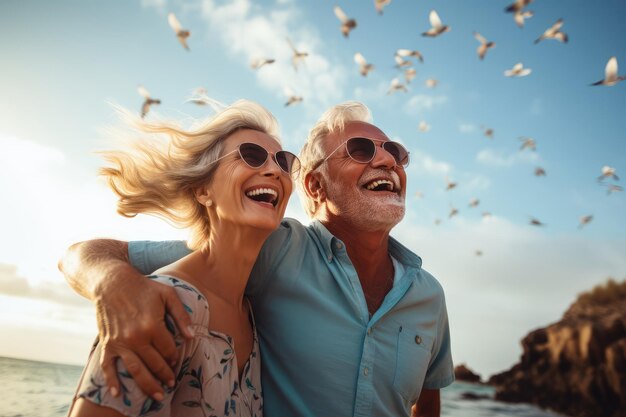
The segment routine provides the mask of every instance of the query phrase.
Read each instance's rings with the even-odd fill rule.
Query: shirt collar
[[[406,267],[412,267],[417,269],[421,269],[422,259],[417,255],[411,251],[394,238],[390,236],[389,239],[389,254]],[[318,220],[312,220],[311,227],[321,244],[321,248],[327,260],[332,260],[334,255],[332,246],[342,242],[337,238]]]

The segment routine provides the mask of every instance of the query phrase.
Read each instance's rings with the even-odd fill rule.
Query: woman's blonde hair
[[[201,249],[210,236],[210,222],[205,206],[196,200],[195,190],[211,182],[219,163],[214,163],[220,156],[225,139],[239,129],[253,129],[267,134],[279,142],[277,121],[271,113],[259,104],[246,100],[238,100],[217,114],[204,120],[187,129],[172,121],[145,121],[127,111],[119,109],[123,119],[134,134],[123,149],[100,152],[111,166],[101,168],[99,173],[105,178],[109,186],[118,197],[117,212],[126,217],[133,217],[140,213],[150,214],[164,219],[178,227],[190,229],[191,234],[187,245],[192,249]]]
[[[332,107],[323,114],[314,126],[309,133],[307,140],[299,155],[301,166],[297,184],[302,205],[309,216],[313,218],[317,210],[316,202],[309,197],[306,192],[306,188],[304,184],[307,174],[316,169],[326,156],[326,151],[323,146],[323,142],[329,134],[342,131],[348,123],[357,121],[371,123],[372,119],[371,113],[367,106],[359,102],[353,101],[348,101]]]

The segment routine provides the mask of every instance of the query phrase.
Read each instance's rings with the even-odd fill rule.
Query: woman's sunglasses
[[[320,166],[325,162],[344,145],[347,153],[350,158],[359,163],[368,163],[372,161],[376,154],[378,147],[375,142],[382,142],[381,147],[386,151],[393,156],[396,164],[406,168],[409,163],[409,153],[405,147],[399,143],[392,141],[386,141],[360,137],[355,137],[349,139],[342,143],[329,154],[318,166]]]
[[[213,164],[226,157],[236,152],[238,152],[241,158],[249,167],[257,169],[262,167],[267,161],[270,154],[267,150],[258,144],[245,142],[241,144],[234,150],[220,157],[210,164]],[[297,156],[290,152],[282,150],[270,155],[279,168],[289,175],[295,177],[299,171],[301,166],[300,162]]]

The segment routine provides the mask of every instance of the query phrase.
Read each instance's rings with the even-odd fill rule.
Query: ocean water
[[[0,385],[3,391],[0,395],[0,417],[61,417],[65,416],[76,385],[83,368],[76,366],[55,364],[0,357]],[[457,382],[442,390],[442,417],[502,417],[506,416],[529,417],[557,417],[557,414],[541,410],[531,405],[507,404],[486,399],[482,400],[463,400],[462,393],[469,392],[479,395],[493,396],[493,388],[486,386]]]

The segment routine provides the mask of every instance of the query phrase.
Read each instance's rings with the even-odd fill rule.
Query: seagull
[[[287,102],[283,105],[286,107],[299,103],[303,101],[303,97],[301,96],[295,95],[291,89],[285,87],[284,91],[288,98]]]
[[[271,64],[275,62],[275,59],[267,58],[255,58],[250,61],[250,65],[252,69],[258,69],[264,66],[265,65]]]
[[[602,85],[609,86],[613,86],[622,80],[626,79],[626,76],[617,76],[618,68],[618,64],[617,60],[615,56],[612,56],[608,61],[605,68],[605,78],[590,85],[593,86]]]
[[[457,215],[459,211],[455,207],[451,206],[451,209],[449,214],[449,218],[451,218],[456,215]]]
[[[485,128],[484,134],[487,138],[492,139],[493,139],[494,134],[494,130],[491,128],[487,128],[486,130]]]
[[[523,64],[521,63],[522,62],[515,64],[513,68],[509,70],[504,71],[504,75],[508,77],[521,77],[526,76],[530,74],[532,70],[529,68],[523,68]]]
[[[349,35],[350,31],[356,28],[357,24],[356,20],[352,18],[348,18],[344,11],[338,6],[334,6],[334,12],[336,16],[341,22],[341,31],[346,39]]]
[[[138,91],[141,96],[145,99],[142,105],[141,113],[141,117],[144,118],[149,111],[151,105],[160,104],[161,104],[161,100],[157,99],[153,99],[147,89],[145,88],[141,85],[138,86]]]
[[[384,7],[391,3],[391,0],[374,0],[375,7],[378,14],[382,15]]]
[[[578,228],[580,229],[585,225],[591,222],[593,218],[593,216],[591,215],[587,215],[585,216],[581,216],[579,220],[579,224]]]
[[[427,79],[425,82],[426,87],[431,88],[435,88],[438,84],[438,80],[434,79]]]
[[[286,38],[293,53],[292,59],[292,63],[294,67],[294,68],[297,72],[299,62],[303,61],[308,55],[308,52],[306,52],[298,51],[293,44],[289,38]]]
[[[422,54],[418,51],[416,50],[402,49],[398,49],[395,54],[396,56],[405,57],[414,57],[420,61],[422,63],[424,62]]]
[[[523,142],[520,148],[520,152],[527,148],[536,151],[536,142],[533,138],[527,137],[520,137],[519,140]]]
[[[187,44],[187,39],[190,35],[190,31],[186,30],[183,30],[181,25],[174,13],[168,13],[168,21],[170,26],[174,31],[179,41],[186,50],[190,50]]]
[[[435,10],[431,10],[429,16],[429,20],[431,25],[430,29],[422,34],[422,36],[435,37],[440,35],[443,33],[450,31],[450,27],[447,25],[443,25],[441,21],[439,16]]]
[[[484,253],[480,250],[475,250],[475,255],[478,256],[482,256],[483,254]]]
[[[544,31],[542,35],[533,42],[536,44],[545,39],[554,39],[558,40],[563,43],[568,43],[568,37],[565,33],[560,30],[564,23],[563,19],[558,19],[551,27]]]
[[[207,91],[204,87],[199,87],[192,91],[191,97],[187,100],[187,101],[192,103],[198,105],[202,106],[207,105],[210,99],[208,96]]]
[[[615,180],[619,180],[619,178],[616,174],[615,172],[616,172],[615,168],[608,166],[603,166],[602,171],[602,173],[600,177],[598,177],[598,181],[601,181],[606,178],[610,177],[614,179]]]
[[[480,59],[483,60],[485,56],[485,55],[489,49],[495,47],[495,42],[489,41],[485,38],[479,33],[477,32],[473,32],[474,36],[481,44],[477,49],[477,53]]]
[[[623,191],[623,187],[613,184],[608,184],[607,187],[607,195],[609,195],[614,192],[619,192]]]
[[[529,223],[534,226],[544,226],[546,225],[537,219],[532,217],[531,216]]]
[[[544,168],[540,167],[536,167],[534,173],[534,175],[539,177],[540,176],[546,176],[546,172]]]
[[[419,124],[418,129],[422,132],[427,132],[430,130],[431,126],[425,121],[421,121]]]
[[[490,212],[486,211],[484,211],[483,213],[482,211],[482,216],[484,220],[486,220],[492,217],[492,214]]]
[[[517,0],[506,8],[505,7],[505,12],[511,13],[514,12],[522,10],[527,6],[535,0]]]
[[[534,16],[534,12],[533,12],[529,10],[525,11],[519,10],[521,11],[515,11],[513,16],[514,20],[518,27],[523,28],[526,19],[530,18]]]
[[[374,69],[374,68],[373,64],[368,63],[366,59],[364,57],[360,52],[356,52],[354,56],[354,59],[357,64],[359,64],[359,71],[361,75],[365,77],[370,71]]]
[[[388,95],[394,92],[399,91],[408,92],[408,90],[404,84],[402,84],[398,78],[394,78],[391,82],[391,84],[388,91],[387,92]]]
[[[458,183],[451,181],[446,176],[446,191],[453,189],[458,185]]]
[[[406,82],[410,84],[413,79],[415,78],[416,74],[416,70],[413,68],[407,68],[404,73],[405,78]]]
[[[395,56],[394,54],[394,59],[396,63],[395,67],[398,68],[406,67],[407,66],[411,66],[412,64],[410,61],[406,60],[401,56],[396,54]]]
[[[469,203],[468,206],[471,207],[477,207],[479,205],[480,201],[480,200],[476,198],[472,198]]]

